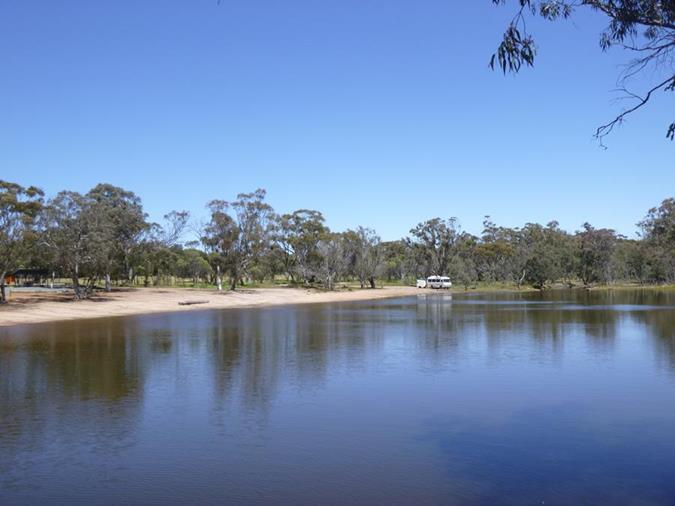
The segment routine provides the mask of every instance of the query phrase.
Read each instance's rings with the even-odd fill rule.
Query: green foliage
[[[211,220],[206,226],[201,238],[203,244],[212,252],[221,256],[225,267],[230,276],[231,284],[233,291],[246,274],[250,274],[252,266],[261,259],[270,247],[270,242],[273,236],[274,216],[273,208],[263,201],[266,194],[265,190],[259,189],[252,193],[238,195],[236,200],[230,203],[222,200],[212,200],[208,206],[211,212]]]
[[[501,227],[486,216],[480,237],[461,231],[455,218],[436,218],[419,223],[404,240],[382,242],[375,231],[366,227],[331,233],[319,211],[303,209],[279,216],[265,201],[265,190],[239,195],[234,202],[215,200],[209,203],[210,220],[201,230],[200,241],[184,243],[180,241],[189,221],[189,213],[180,210],[166,214],[164,224],[148,223],[140,198],[130,191],[102,183],[85,194],[64,191],[43,203],[42,191],[0,181],[0,269],[6,273],[20,266],[47,268],[58,277],[71,279],[77,297],[85,297],[103,279],[108,289],[113,283],[180,284],[220,286],[223,274],[229,277],[231,286],[276,284],[282,275],[291,282],[312,286],[319,282],[329,290],[341,282],[357,282],[363,287],[375,288],[377,279],[390,283],[414,282],[415,276],[448,275],[461,287],[528,284],[541,290],[560,283],[606,284],[627,281],[641,283],[675,283],[675,199],[670,198],[650,210],[640,224],[642,239],[628,240],[610,229],[596,228],[587,223],[573,235],[561,229],[555,220],[545,226],[529,222],[521,228]]]
[[[619,238],[613,230],[607,229],[596,229],[589,224],[585,223],[582,231],[577,233],[579,240],[579,254],[578,274],[583,283],[587,285],[598,282],[606,283],[612,280],[612,274],[610,269],[613,252]]]
[[[5,293],[5,275],[19,267],[26,258],[35,242],[35,237],[33,226],[36,217],[41,210],[43,193],[39,188],[31,187],[25,188],[17,184],[0,180],[0,303],[6,302]]]
[[[453,248],[460,235],[457,226],[457,219],[453,217],[446,220],[436,218],[420,223],[410,231],[411,237],[406,239],[406,243],[413,253],[417,267],[415,274],[424,276],[437,275],[447,272]]]
[[[638,224],[641,229],[645,247],[644,260],[649,271],[649,277],[660,282],[675,283],[675,198],[668,198],[657,208],[653,208],[649,210],[645,219]]]
[[[588,8],[607,19],[607,25],[600,35],[600,46],[604,50],[617,46],[629,52],[632,56],[619,80],[619,88],[625,92],[625,98],[633,100],[634,104],[607,123],[597,128],[595,135],[600,140],[608,134],[630,114],[647,104],[655,92],[675,92],[675,69],[673,64],[675,53],[675,2],[658,0],[516,0],[516,13],[506,28],[501,41],[490,61],[490,68],[498,67],[504,72],[518,73],[523,65],[532,67],[537,52],[534,39],[527,30],[526,17],[531,14],[552,21],[569,18],[577,8]],[[630,80],[639,75],[653,81],[644,92],[628,91],[627,86]],[[666,138],[675,139],[675,121],[667,127]],[[491,0],[496,5],[508,4],[508,0]]]
[[[277,247],[283,268],[293,282],[297,280],[307,283],[311,282],[321,263],[321,258],[318,248],[319,243],[330,235],[323,216],[319,211],[301,209],[289,214],[285,214],[277,218],[277,223],[275,228],[274,241]]]
[[[193,284],[198,284],[201,279],[208,279],[211,275],[213,270],[208,260],[208,255],[203,251],[192,248],[180,250],[176,257],[174,270],[172,268],[172,273],[182,278],[188,278],[192,280]]]

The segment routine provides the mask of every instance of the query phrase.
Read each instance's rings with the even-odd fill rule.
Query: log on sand
[[[186,306],[200,304],[205,304],[209,303],[209,300],[196,300],[192,301],[181,301],[177,303],[182,306]]]

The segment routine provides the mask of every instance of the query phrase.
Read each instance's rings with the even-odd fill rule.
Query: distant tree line
[[[461,231],[456,218],[434,218],[418,224],[402,240],[383,242],[375,231],[364,226],[342,232],[330,231],[320,211],[304,209],[278,215],[265,200],[265,190],[241,194],[233,201],[214,200],[208,203],[209,220],[198,226],[191,224],[188,211],[171,211],[161,224],[149,222],[140,198],[132,192],[109,184],[99,184],[85,194],[64,190],[48,200],[40,189],[0,180],[0,298],[5,301],[5,277],[21,267],[40,268],[70,281],[76,298],[86,298],[97,285],[108,291],[115,285],[164,285],[178,278],[196,284],[211,284],[221,290],[226,282],[232,290],[248,281],[261,283],[285,278],[288,283],[298,285],[320,285],[332,291],[339,282],[356,281],[363,287],[375,288],[377,280],[403,283],[434,274],[449,275],[456,284],[468,288],[479,282],[527,285],[542,289],[555,284],[606,284],[620,281],[646,284],[675,283],[675,199],[668,198],[639,221],[640,239],[628,239],[610,229],[596,228],[586,223],[574,235],[561,229],[556,221],[544,225],[528,223],[521,228],[500,227],[486,216],[480,237]],[[199,240],[186,242],[182,239],[189,228]]]

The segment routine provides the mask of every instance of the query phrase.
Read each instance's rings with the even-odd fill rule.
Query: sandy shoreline
[[[73,301],[71,295],[66,293],[60,295],[32,293],[14,293],[8,305],[0,306],[0,327],[55,321],[83,319],[168,312],[178,312],[210,309],[256,307],[314,303],[367,300],[397,297],[419,294],[422,290],[411,287],[386,287],[377,289],[356,289],[351,291],[323,292],[297,288],[269,288],[247,289],[236,292],[194,289],[152,288],[143,288],[97,294],[89,300]],[[180,302],[209,301],[203,304],[185,305],[179,305]]]

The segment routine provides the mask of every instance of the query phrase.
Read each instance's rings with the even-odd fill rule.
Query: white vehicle
[[[426,288],[427,284],[427,283],[426,279],[417,279],[416,283],[416,287],[419,288]]]
[[[429,276],[426,281],[426,287],[436,289],[447,289],[451,288],[452,284],[449,278],[444,276]]]

